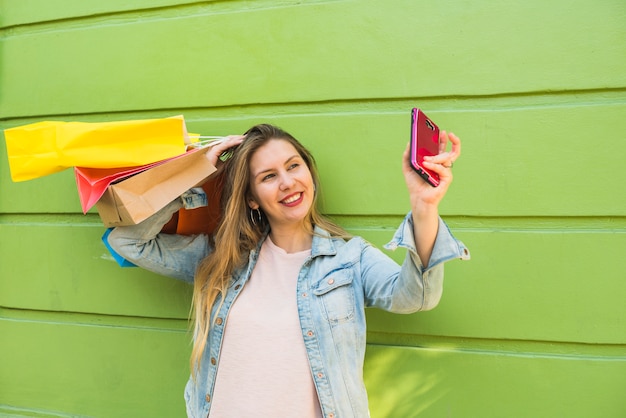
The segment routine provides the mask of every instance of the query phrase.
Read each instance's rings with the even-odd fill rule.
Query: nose
[[[295,180],[292,175],[288,172],[285,172],[281,174],[280,179],[280,186],[281,190],[287,190],[292,187],[295,183]]]

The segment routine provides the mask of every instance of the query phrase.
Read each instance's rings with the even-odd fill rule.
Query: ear
[[[248,206],[253,210],[259,209],[260,205],[252,198],[249,198],[248,201]]]

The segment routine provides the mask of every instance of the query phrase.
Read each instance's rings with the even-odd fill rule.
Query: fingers
[[[459,138],[453,133],[449,133],[448,137],[449,137],[450,142],[452,142],[452,146],[451,153],[453,156],[453,160],[455,160],[460,156],[461,152],[461,143],[460,138]]]
[[[243,142],[244,136],[242,135],[228,135],[225,140],[217,144],[213,145],[209,151],[207,152],[206,157],[213,166],[217,165],[219,157],[232,148],[237,146]]]
[[[410,183],[419,184],[423,186],[427,184],[423,178],[414,170],[410,161],[410,143],[408,143],[403,153],[402,164],[403,172],[408,186],[410,191],[411,189]],[[447,185],[451,183],[452,179],[452,171],[448,168],[444,167],[441,163],[427,161],[429,158],[433,158],[436,156],[430,157],[426,156],[422,163],[425,168],[431,170],[440,176],[440,182]],[[448,187],[438,187],[439,192]],[[429,190],[433,188],[429,185],[426,189]]]
[[[408,142],[403,153],[402,162],[403,160],[403,169],[404,171],[412,169],[410,163],[410,142]]]
[[[444,131],[440,131],[440,135],[439,154],[435,156],[425,156],[425,161],[435,164],[439,164],[445,168],[451,168],[455,160],[458,159],[461,153],[461,141],[455,134]],[[448,143],[452,144],[451,150],[446,152],[446,150]]]
[[[419,213],[419,208],[421,204],[432,205],[438,205],[445,195],[453,180],[452,164],[461,155],[461,141],[455,134],[444,131],[440,131],[439,155],[425,156],[422,163],[425,168],[437,174],[439,178],[439,185],[436,187],[431,187],[413,170],[409,161],[410,147],[406,148],[403,155],[403,170],[405,175],[405,179],[409,192],[413,210]],[[448,144],[451,144],[450,151],[445,151],[449,148]]]
[[[244,137],[243,135],[230,135],[222,142],[216,145],[212,148],[220,154],[229,149],[240,144],[243,141]]]
[[[447,166],[444,164],[431,162],[424,160],[423,164],[425,168],[426,168],[437,173],[442,181],[445,179],[451,181],[452,177],[452,169],[451,171],[452,166]]]
[[[447,148],[448,138],[446,131],[442,130],[439,133],[439,154],[441,154],[445,152]]]

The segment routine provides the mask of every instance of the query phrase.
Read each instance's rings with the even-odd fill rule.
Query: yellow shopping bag
[[[169,118],[95,123],[48,121],[40,122],[4,130],[12,180],[16,182],[32,179],[61,171],[69,167],[110,168],[139,166],[183,154],[186,150],[187,133],[183,116]]]

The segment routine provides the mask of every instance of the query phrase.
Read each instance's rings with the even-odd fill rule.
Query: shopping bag
[[[161,233],[186,235],[209,234],[213,233],[220,219],[220,198],[222,193],[223,177],[221,174],[214,173],[202,186],[208,198],[208,206],[191,209],[182,208],[174,214],[168,223],[161,228]],[[103,243],[113,258],[120,267],[136,267],[136,265],[119,254],[111,247],[108,241],[108,237],[113,229],[112,226],[105,231],[102,237]]]
[[[80,201],[83,213],[86,213],[102,196],[110,184],[128,177],[143,171],[159,163],[158,162],[136,167],[112,168],[102,168],[74,167],[75,177]]]
[[[168,159],[136,167],[106,168],[74,167],[75,177],[80,201],[83,213],[86,213],[101,197],[105,192],[107,187],[111,184],[138,173],[146,170],[156,165],[161,164],[169,160]],[[224,140],[224,137],[209,136],[197,138],[209,138],[211,139],[200,141],[196,140],[192,142],[191,147],[207,147],[212,146]]]
[[[169,118],[94,123],[78,122],[45,121],[4,130],[11,176],[14,182],[27,180],[58,172],[73,166],[96,168],[130,167],[143,165],[173,157],[185,153],[186,147],[187,133],[183,116]]]
[[[101,238],[105,246],[111,255],[118,264],[119,266],[124,267],[136,267],[136,265],[129,261],[124,258],[111,247],[108,241],[108,237],[110,234],[113,228],[108,228],[105,232]]]
[[[97,209],[101,219],[106,227],[111,227],[136,224],[148,218],[176,198],[189,189],[205,182],[212,173],[216,171],[215,166],[208,161],[205,154],[211,148],[195,148],[182,155],[163,162],[119,182],[110,185],[96,204]]]
[[[216,228],[221,218],[221,199],[224,181],[223,170],[222,172],[214,173],[202,186],[207,196],[208,206],[191,209],[180,209],[172,221],[176,225],[175,232],[182,235],[212,234]],[[166,225],[165,229],[171,229],[171,225]]]

